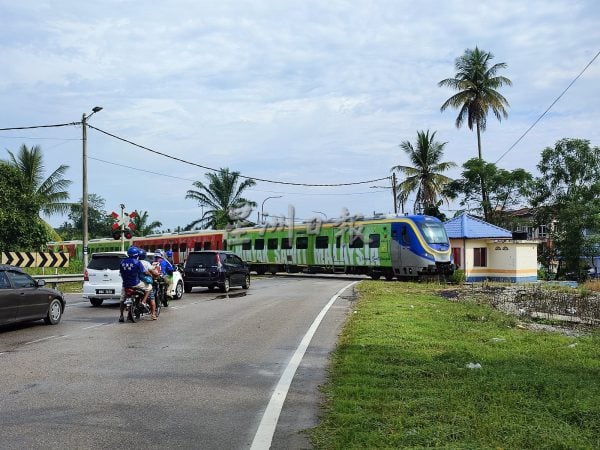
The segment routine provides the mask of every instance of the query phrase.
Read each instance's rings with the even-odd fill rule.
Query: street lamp
[[[269,199],[280,198],[284,196],[279,195],[281,196],[270,196],[265,198],[262,203],[261,208],[261,212],[259,217],[258,218],[258,223],[260,223],[261,219],[264,220],[264,206],[265,202]]]
[[[88,200],[87,177],[87,126],[86,121],[94,114],[102,110],[104,108],[96,106],[92,109],[92,113],[86,116],[85,112],[82,116],[82,179],[83,189],[82,222],[82,233],[83,269],[87,269],[88,257]]]

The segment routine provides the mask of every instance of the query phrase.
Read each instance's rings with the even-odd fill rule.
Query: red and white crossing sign
[[[131,229],[131,230],[135,230],[135,225],[132,221],[136,216],[136,212],[134,211],[130,213],[123,213],[122,217],[114,211],[111,213],[111,217],[116,221],[112,226],[112,229],[115,230],[121,227],[127,227]]]

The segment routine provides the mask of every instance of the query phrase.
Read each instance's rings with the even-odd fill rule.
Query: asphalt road
[[[211,293],[200,287],[162,311],[158,321],[143,320],[138,323],[117,323],[118,305],[114,303],[95,308],[78,296],[69,294],[66,312],[59,326],[46,326],[42,322],[0,328],[0,359],[2,378],[0,390],[0,445],[3,449],[62,448],[229,449],[250,448],[272,395],[292,357],[317,316],[340,289],[350,284],[349,280],[285,278],[254,279],[250,290],[232,289],[229,294]],[[318,385],[324,382],[327,359],[352,303],[354,290],[351,286],[333,304],[325,315],[296,371],[276,426],[271,448],[294,449],[310,447],[303,430],[317,424],[319,394]]]

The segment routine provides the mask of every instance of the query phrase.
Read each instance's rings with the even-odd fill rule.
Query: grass
[[[359,284],[361,298],[347,324],[333,357],[330,378],[324,389],[327,398],[320,426],[310,431],[315,448],[332,449],[367,448],[404,448],[525,449],[600,448],[600,333],[574,338],[554,333],[542,333],[516,327],[516,319],[481,305],[448,301],[436,296],[436,286],[424,284],[369,282]],[[469,363],[481,363],[481,369],[467,369]]]

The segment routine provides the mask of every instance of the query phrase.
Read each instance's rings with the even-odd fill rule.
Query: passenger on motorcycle
[[[160,274],[164,277],[167,282],[167,286],[166,291],[168,297],[173,298],[170,294],[172,288],[173,282],[173,277],[174,267],[164,257],[164,252],[160,249],[155,250],[155,264],[160,270]]]
[[[125,305],[124,301],[125,297],[125,290],[128,288],[138,288],[145,289],[145,284],[140,279],[140,273],[145,271],[142,263],[138,260],[139,254],[139,249],[134,246],[128,247],[127,254],[129,256],[121,261],[119,270],[122,278],[122,286],[120,306],[120,313],[119,322],[124,322],[124,315]]]
[[[144,272],[140,273],[140,280],[144,283],[145,287],[145,294],[142,303],[146,304],[148,298],[150,298],[150,303],[152,320],[157,320],[156,311],[156,304],[154,296],[153,287],[152,289],[153,278],[158,275],[157,271],[150,262],[146,260],[146,252],[144,249],[140,249],[139,254],[139,259],[144,267]]]

